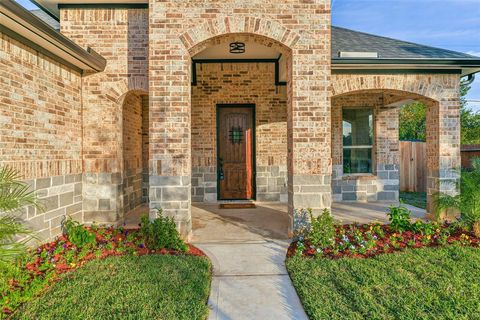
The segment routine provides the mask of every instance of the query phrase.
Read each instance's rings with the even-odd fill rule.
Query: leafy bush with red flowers
[[[29,300],[44,289],[61,274],[75,269],[94,259],[104,258],[110,256],[130,254],[131,255],[159,254],[178,255],[189,255],[204,256],[204,253],[190,244],[186,244],[177,239],[177,244],[181,250],[157,246],[150,247],[142,233],[137,229],[114,228],[110,227],[104,228],[96,226],[88,227],[68,219],[63,224],[65,233],[54,241],[42,245],[21,256],[13,263],[0,263],[0,318],[6,318],[21,304]]]
[[[328,219],[324,216],[329,213],[325,212],[311,223],[308,232],[304,232],[304,235],[290,245],[288,252],[288,256],[322,257],[333,258],[349,257],[366,258],[386,253],[391,253],[409,248],[431,247],[452,244],[457,244],[476,247],[480,248],[480,240],[467,226],[460,222],[448,223],[426,222],[419,220],[411,223],[411,212],[401,205],[397,207],[390,207],[389,214],[391,225],[377,223],[363,224],[353,224],[335,225],[332,219]],[[328,239],[318,240],[318,234],[328,234]],[[335,232],[330,236],[332,228]]]

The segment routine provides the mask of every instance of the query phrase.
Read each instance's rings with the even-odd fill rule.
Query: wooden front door
[[[218,105],[217,110],[217,130],[218,148],[217,153],[218,185],[219,191],[218,198],[221,200],[234,199],[253,199],[255,195],[254,192],[254,152],[254,105]]]

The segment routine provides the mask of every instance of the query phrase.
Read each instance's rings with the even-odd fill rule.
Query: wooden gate
[[[417,192],[426,192],[426,178],[427,174],[426,151],[426,142],[400,141],[400,191]]]

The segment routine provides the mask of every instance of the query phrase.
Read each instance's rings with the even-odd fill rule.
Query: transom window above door
[[[372,173],[372,159],[374,135],[373,124],[373,108],[343,108],[342,113],[342,117],[343,121],[342,125],[343,137],[343,170],[344,174],[351,174]]]

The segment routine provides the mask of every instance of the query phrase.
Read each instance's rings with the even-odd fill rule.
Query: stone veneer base
[[[32,230],[36,231],[36,234],[41,241],[46,241],[51,240],[62,233],[62,223],[67,215],[76,221],[83,222],[82,205],[82,174],[65,175],[40,178],[26,181],[36,193],[44,210],[40,210],[33,207],[29,207],[25,208],[20,218],[25,221],[27,226]]]
[[[163,214],[173,218],[182,237],[186,238],[190,237],[192,224],[191,219],[191,176],[166,176],[150,175],[149,179],[150,185],[149,196],[150,218],[153,219],[158,217],[158,209],[162,209]]]

